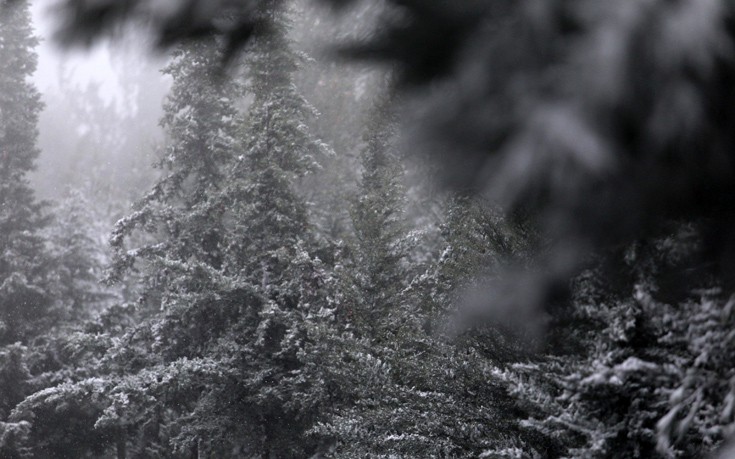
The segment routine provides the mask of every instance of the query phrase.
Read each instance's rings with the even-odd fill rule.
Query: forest
[[[73,50],[140,37],[146,49],[130,48],[118,63],[118,102],[103,101],[98,83],[80,86],[59,70],[56,90],[36,87],[40,39],[30,12],[39,0],[0,0],[0,459],[153,458],[209,459],[372,458],[735,458],[735,101],[735,4],[724,0],[152,0],[57,0],[45,2],[57,17],[56,44]],[[143,60],[139,52],[157,53],[158,60]]]

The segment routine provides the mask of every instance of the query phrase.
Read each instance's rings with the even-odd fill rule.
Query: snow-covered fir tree
[[[318,167],[318,162],[331,154],[331,150],[311,133],[307,123],[316,114],[294,85],[293,74],[304,57],[292,50],[287,34],[290,21],[287,11],[276,5],[266,3],[259,12],[267,28],[259,30],[246,51],[246,91],[253,96],[240,137],[239,152],[231,165],[226,185],[214,202],[224,211],[222,219],[227,228],[221,272],[227,284],[217,288],[226,304],[230,303],[238,312],[217,343],[213,343],[213,354],[229,365],[229,378],[212,388],[200,411],[208,421],[203,427],[228,440],[230,450],[247,456],[298,457],[313,453],[316,446],[303,434],[314,421],[320,401],[318,382],[304,378],[300,354],[308,337],[304,324],[306,317],[324,306],[328,276],[319,260],[310,254],[315,245],[306,202],[297,192],[298,179]],[[212,441],[207,448],[221,448],[221,444]],[[237,432],[234,437],[223,432]]]
[[[43,234],[46,219],[30,185],[27,175],[33,169],[39,152],[36,146],[38,115],[41,109],[40,97],[34,86],[28,82],[36,67],[35,47],[37,43],[32,30],[28,2],[1,1],[0,6],[0,369],[0,456],[11,458],[21,457],[24,452],[21,446],[28,433],[29,423],[8,421],[12,410],[31,390],[31,375],[27,364],[28,346],[35,338],[44,335],[60,317],[52,302],[52,280],[50,276],[51,261]]]
[[[403,216],[405,193],[402,184],[402,167],[390,145],[395,139],[395,123],[389,102],[386,98],[378,102],[368,121],[364,138],[364,146],[361,153],[362,176],[350,210],[354,239],[350,247],[349,265],[343,271],[347,292],[344,304],[340,305],[340,314],[348,316],[350,321],[369,336],[378,333],[382,320],[402,303],[400,296],[406,285],[406,275],[408,271],[402,263],[407,254],[410,242],[406,223]]]
[[[39,332],[42,323],[54,322],[49,315],[49,300],[47,288],[47,256],[41,231],[45,223],[41,208],[30,186],[27,175],[33,168],[39,152],[36,146],[38,115],[41,109],[40,95],[28,80],[36,68],[36,55],[34,49],[37,41],[32,32],[28,3],[3,1],[0,6],[0,345],[20,340],[26,340]]]
[[[94,211],[94,206],[77,190],[68,190],[66,196],[52,208],[52,219],[44,231],[48,247],[50,270],[50,290],[57,321],[54,327],[32,341],[24,353],[23,363],[31,375],[31,379],[25,386],[26,394],[30,394],[30,400],[34,400],[37,393],[96,374],[97,366],[95,352],[88,349],[103,340],[97,328],[96,337],[92,337],[92,327],[121,296],[102,284],[103,264],[108,260],[105,241],[99,238],[101,221]],[[67,455],[103,454],[110,440],[109,432],[101,430],[94,436],[88,435],[101,411],[101,407],[80,397],[66,399],[59,404],[41,407],[28,416],[29,401],[12,408],[12,420],[18,425],[26,425],[26,437],[15,445],[29,457],[56,457]],[[109,324],[106,328],[113,332]]]
[[[99,237],[104,234],[105,229],[101,228],[103,220],[97,212],[93,203],[78,190],[69,189],[61,200],[51,210],[51,220],[45,231],[53,273],[52,277],[54,284],[53,296],[57,304],[55,308],[63,314],[60,318],[69,323],[75,324],[97,313],[107,305],[118,299],[112,290],[102,285],[104,274],[103,269],[109,261],[105,239]]]
[[[316,158],[329,154],[329,149],[310,134],[306,122],[313,112],[294,86],[291,77],[300,57],[288,45],[286,12],[269,3],[261,8],[264,27],[258,30],[244,68],[223,76],[216,70],[222,47],[215,39],[179,47],[166,70],[174,81],[163,122],[171,139],[162,159],[163,177],[132,214],[119,222],[111,240],[117,255],[109,276],[116,280],[137,269],[144,281],[143,295],[132,315],[138,319],[118,337],[114,329],[100,336],[94,321],[77,338],[78,353],[90,360],[87,368],[70,381],[33,394],[16,411],[16,419],[28,419],[49,409],[61,410],[73,400],[94,417],[94,429],[103,435],[103,447],[116,450],[119,458],[128,455],[200,455],[222,457],[262,456],[299,457],[314,452],[316,446],[302,435],[312,422],[320,400],[309,393],[314,383],[301,376],[299,353],[307,336],[302,323],[311,310],[321,306],[327,276],[319,260],[309,255],[310,238],[307,206],[294,191],[295,180],[316,166]],[[138,232],[150,233],[154,240],[148,245],[129,247]],[[99,319],[114,317],[114,307]],[[235,108],[247,104],[246,116]]]
[[[514,433],[517,429],[513,421],[499,414],[513,408],[502,381],[495,376],[495,362],[468,343],[453,341],[427,325],[441,316],[425,304],[424,287],[431,276],[415,274],[433,270],[433,266],[412,266],[411,250],[417,239],[405,218],[405,190],[402,184],[402,165],[395,153],[395,120],[389,101],[383,100],[376,105],[366,129],[362,158],[362,176],[351,211],[355,237],[346,243],[337,268],[333,310],[314,322],[314,341],[307,352],[311,367],[323,382],[331,404],[326,416],[311,432],[330,445],[328,457],[420,457],[453,456],[515,457],[521,454],[523,442]],[[441,313],[447,314],[453,305],[441,304]]]
[[[169,132],[171,139],[161,161],[163,176],[150,193],[141,201],[133,214],[119,222],[111,241],[117,255],[107,277],[118,281],[128,269],[139,271],[133,275],[143,280],[143,295],[137,305],[114,305],[104,310],[65,340],[71,355],[61,356],[74,368],[67,378],[34,394],[16,409],[16,419],[37,419],[44,413],[61,413],[77,423],[76,432],[59,435],[53,424],[36,421],[31,433],[39,451],[63,450],[69,439],[79,432],[88,433],[91,429],[99,434],[96,442],[78,441],[76,447],[83,455],[114,448],[123,458],[130,449],[136,454],[155,454],[176,449],[168,441],[167,430],[152,435],[148,426],[178,419],[191,398],[178,392],[169,396],[170,403],[148,404],[139,396],[156,397],[163,394],[167,386],[161,388],[146,386],[145,378],[166,374],[172,359],[162,352],[169,343],[157,341],[157,332],[174,306],[166,308],[169,298],[185,291],[197,279],[186,279],[179,269],[189,261],[207,266],[216,262],[217,255],[215,210],[206,208],[206,201],[221,182],[228,159],[234,152],[238,115],[234,107],[235,99],[241,94],[235,82],[219,79],[214,63],[218,60],[218,46],[212,40],[181,47],[175,52],[165,72],[172,76],[174,85],[166,104],[166,113],[162,123]],[[116,403],[130,396],[126,410],[116,410]],[[144,245],[128,249],[125,245],[143,241]],[[48,431],[55,435],[46,435],[45,441],[37,442]],[[138,237],[139,233],[151,233],[147,238]],[[77,406],[80,411],[69,411],[70,406]],[[135,388],[138,398],[128,394]]]

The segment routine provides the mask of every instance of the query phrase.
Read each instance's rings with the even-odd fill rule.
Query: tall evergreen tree
[[[95,430],[98,442],[76,441],[79,453],[98,453],[112,447],[121,458],[131,449],[136,454],[168,454],[176,449],[169,441],[168,425],[175,423],[197,398],[183,390],[175,391],[165,384],[152,385],[148,378],[164,377],[180,367],[191,368],[177,360],[176,346],[181,342],[188,350],[201,344],[190,340],[194,330],[177,338],[158,331],[180,314],[183,321],[190,317],[175,308],[183,303],[172,300],[197,288],[196,272],[187,278],[185,264],[190,261],[198,267],[215,265],[218,255],[217,210],[206,205],[207,199],[221,183],[224,169],[234,150],[238,118],[234,104],[241,91],[231,80],[219,79],[214,63],[219,57],[217,44],[213,40],[180,47],[165,71],[173,77],[174,85],[165,106],[166,112],[162,124],[169,132],[171,140],[161,160],[164,175],[131,216],[120,221],[112,238],[115,259],[109,273],[110,280],[119,280],[128,270],[140,271],[135,276],[143,280],[143,296],[136,307],[113,306],[88,322],[80,332],[66,337],[66,346],[71,352],[63,358],[73,367],[67,377],[34,394],[16,409],[15,417],[33,422],[31,438],[36,439],[39,455],[64,450],[67,441]],[[44,413],[60,413],[73,421],[66,430],[40,420],[53,418]],[[202,321],[200,330],[219,330],[219,316],[212,316],[209,322]],[[145,402],[157,396],[168,396],[159,404]],[[208,314],[204,312],[187,323],[191,325]],[[182,385],[193,378],[181,376]],[[148,238],[137,237],[138,233],[149,233]],[[126,244],[142,244],[129,249]],[[191,351],[182,354],[195,357]]]
[[[50,320],[46,317],[49,300],[45,285],[48,267],[41,230],[45,222],[41,209],[28,182],[27,173],[33,169],[38,153],[36,146],[38,113],[41,109],[40,96],[28,80],[36,68],[36,56],[34,50],[37,41],[32,32],[28,3],[3,1],[0,5],[0,89],[0,345],[20,340],[27,340],[38,328],[42,322]]]
[[[105,391],[110,404],[98,424],[123,429],[118,451],[129,441],[137,454],[169,451],[178,454],[199,449],[198,436],[182,433],[188,424],[197,421],[190,416],[202,394],[202,388],[216,385],[219,381],[211,372],[223,372],[207,354],[210,345],[237,315],[237,310],[217,302],[217,283],[226,231],[222,218],[223,208],[212,205],[213,196],[223,187],[227,168],[235,154],[240,120],[235,104],[242,95],[242,88],[232,78],[220,78],[214,65],[221,55],[219,43],[212,39],[178,48],[165,72],[172,76],[174,83],[166,103],[162,123],[171,138],[160,163],[165,174],[142,202],[138,211],[118,223],[111,243],[117,250],[117,259],[111,272],[113,277],[120,277],[136,262],[145,283],[143,302],[150,308],[147,319],[132,333],[127,333],[124,339],[134,346],[141,360],[131,368],[125,363],[131,356],[123,349],[110,349],[110,358],[126,368],[124,379],[113,379]],[[150,244],[128,251],[123,246],[136,228],[151,233],[154,237]],[[152,396],[162,402],[151,405],[144,402]],[[138,401],[129,405],[120,403],[129,398]],[[162,378],[159,384],[150,383]]]
[[[0,369],[0,456],[11,458],[19,457],[23,452],[21,446],[30,426],[25,422],[6,422],[13,408],[30,390],[31,375],[27,365],[28,348],[19,343],[28,344],[51,327],[59,317],[51,305],[50,259],[42,232],[46,220],[30,186],[27,175],[33,168],[39,152],[36,147],[38,113],[41,109],[40,95],[28,80],[36,69],[36,55],[34,49],[37,43],[32,31],[28,2],[1,1],[0,6]]]
[[[111,240],[117,255],[109,276],[118,280],[132,270],[140,270],[145,284],[135,324],[120,337],[84,334],[76,344],[90,359],[92,375],[80,373],[74,381],[46,389],[28,398],[16,412],[16,419],[32,418],[32,413],[63,409],[69,401],[82,399],[88,413],[97,417],[94,426],[121,457],[128,455],[178,455],[302,457],[316,448],[303,434],[313,421],[320,399],[318,389],[301,375],[300,351],[307,336],[303,324],[306,315],[326,299],[323,293],[327,276],[319,260],[309,255],[310,236],[306,205],[295,192],[294,182],[315,166],[317,156],[328,154],[328,148],[309,133],[307,122],[312,110],[291,82],[299,58],[288,45],[286,12],[268,2],[258,11],[269,26],[258,30],[249,50],[244,85],[216,70],[222,47],[215,39],[180,47],[167,70],[175,80],[162,122],[172,138],[161,163],[166,173],[133,214],[119,222]],[[154,236],[152,243],[130,248],[131,237],[141,230]],[[235,105],[249,102],[245,121]],[[94,347],[108,346],[100,357]]]
[[[345,296],[346,303],[340,306],[344,313],[351,316],[350,321],[357,325],[359,329],[372,335],[376,334],[383,319],[401,303],[400,295],[407,285],[407,270],[403,263],[409,249],[407,225],[403,217],[405,194],[402,182],[402,167],[390,145],[395,139],[395,121],[389,99],[385,98],[377,103],[365,129],[363,150],[361,154],[362,176],[350,211],[355,240],[350,245],[350,263],[343,272],[346,277],[346,285],[351,292]]]
[[[246,89],[253,97],[241,137],[241,154],[234,161],[223,192],[217,198],[217,205],[227,210],[222,217],[228,226],[222,272],[235,288],[240,309],[239,317],[216,346],[217,357],[231,363],[232,379],[211,391],[207,409],[222,427],[237,433],[238,440],[232,442],[233,449],[241,454],[271,457],[300,457],[313,452],[316,446],[304,436],[304,432],[314,421],[320,401],[319,389],[303,375],[300,355],[307,337],[305,318],[326,302],[327,273],[319,260],[309,253],[315,246],[307,204],[297,192],[296,185],[303,176],[318,167],[318,161],[331,154],[330,149],[310,132],[308,121],[316,114],[294,85],[293,76],[303,57],[292,49],[288,37],[289,21],[288,12],[277,5],[266,3],[259,12],[267,28],[257,29],[246,55],[247,80]]]
[[[54,295],[56,306],[65,322],[76,324],[100,311],[106,305],[117,299],[111,290],[102,285],[104,275],[103,268],[109,261],[105,241],[98,238],[104,230],[99,227],[103,225],[100,215],[96,213],[94,204],[78,190],[69,189],[61,200],[52,209],[52,218],[44,233],[47,240],[49,256],[53,267]]]
[[[102,266],[107,261],[105,240],[98,240],[100,222],[91,203],[78,191],[69,190],[63,200],[53,207],[53,218],[44,231],[52,270],[50,289],[58,321],[54,327],[42,336],[36,337],[25,352],[23,361],[32,378],[25,386],[26,394],[34,394],[96,374],[97,363],[95,353],[88,351],[95,339],[82,333],[85,328],[97,321],[121,297],[101,283],[103,274]],[[17,444],[31,457],[62,457],[66,455],[83,456],[90,453],[99,455],[103,453],[111,440],[109,433],[101,430],[95,435],[88,435],[101,411],[98,404],[91,403],[83,397],[77,397],[76,402],[44,407],[27,418],[22,414],[28,401],[12,408],[13,420],[26,427],[26,438]],[[97,328],[96,343],[104,340]]]
[[[366,129],[362,154],[362,178],[351,211],[355,238],[348,241],[339,262],[333,315],[325,315],[315,322],[314,341],[309,351],[311,364],[323,382],[332,404],[326,417],[312,430],[313,434],[333,444],[329,457],[428,457],[451,456],[515,457],[521,453],[522,440],[514,438],[517,427],[511,419],[504,419],[498,414],[514,410],[503,384],[494,374],[495,363],[468,342],[453,342],[426,324],[450,312],[451,307],[448,303],[434,308],[425,304],[429,295],[423,295],[433,276],[424,273],[430,266],[412,266],[411,250],[417,236],[410,231],[404,213],[405,190],[402,184],[402,165],[395,153],[395,120],[388,100],[377,103]]]

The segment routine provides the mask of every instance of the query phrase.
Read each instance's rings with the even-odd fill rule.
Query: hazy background
[[[68,49],[60,47],[52,38],[56,27],[51,2],[33,2],[33,17],[36,33],[41,41],[38,51],[39,63],[34,78],[45,105],[40,121],[39,146],[42,152],[33,181],[40,198],[59,199],[71,188],[81,190],[85,195],[94,196],[97,203],[110,203],[135,197],[130,194],[148,187],[154,175],[151,165],[155,158],[156,146],[163,138],[158,122],[161,112],[161,104],[169,83],[159,71],[165,61],[165,55],[151,53],[143,35],[128,34],[121,40],[102,42],[89,49]]]
[[[60,201],[72,190],[85,196],[92,203],[95,221],[104,222],[99,229],[99,239],[106,237],[113,224],[151,187],[160,171],[154,167],[165,136],[158,123],[162,113],[162,105],[171,81],[159,71],[166,65],[167,52],[154,50],[146,33],[131,29],[121,37],[98,42],[91,48],[63,48],[54,39],[57,18],[51,1],[33,1],[33,17],[36,33],[42,42],[38,48],[39,66],[34,78],[45,105],[39,124],[41,153],[37,169],[31,177],[40,199]],[[329,220],[323,223],[340,232],[348,215],[343,191],[357,183],[365,117],[374,103],[375,95],[386,88],[386,69],[339,62],[329,51],[329,46],[366,32],[379,9],[375,2],[359,2],[349,11],[336,16],[310,2],[301,2],[296,5],[292,33],[296,46],[309,56],[297,76],[298,87],[320,113],[311,126],[337,153],[329,168],[303,184],[313,199],[335,201],[328,212],[316,217]],[[413,192],[414,200],[408,211],[415,214],[426,214],[427,208],[433,207],[426,196]]]

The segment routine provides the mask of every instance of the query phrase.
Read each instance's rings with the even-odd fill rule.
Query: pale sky
[[[157,61],[162,59],[150,53],[140,39],[137,43],[127,36],[124,44],[103,41],[91,48],[64,49],[57,45],[52,38],[56,26],[51,7],[56,0],[33,0],[31,7],[36,34],[42,40],[37,50],[39,57],[38,69],[34,76],[34,80],[38,88],[42,93],[59,89],[61,78],[66,78],[83,88],[90,82],[100,83],[100,96],[107,102],[122,103],[120,79],[114,64],[115,57],[127,52],[134,52],[141,59]]]

